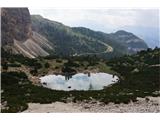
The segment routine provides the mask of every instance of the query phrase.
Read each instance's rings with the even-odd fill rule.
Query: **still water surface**
[[[114,83],[118,81],[118,77],[117,76],[105,73],[91,73],[89,74],[79,73],[74,75],[66,78],[66,76],[60,75],[48,75],[40,78],[41,80],[42,85],[45,87],[56,90],[62,90],[66,91],[75,90],[100,90],[104,88],[104,86],[107,86]]]

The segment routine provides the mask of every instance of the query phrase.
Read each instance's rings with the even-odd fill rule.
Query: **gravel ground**
[[[67,112],[71,113],[88,112],[92,112],[97,113],[95,112],[102,113],[107,113],[114,112],[119,113],[128,112],[132,113],[133,112],[144,113],[153,112],[157,113],[160,112],[160,97],[147,97],[145,98],[137,98],[138,101],[133,103],[133,102],[128,103],[130,104],[118,104],[110,103],[106,105],[102,103],[94,101],[87,103],[82,102],[76,103],[71,103],[73,102],[68,103],[56,102],[51,104],[47,104],[31,103],[27,104],[29,105],[29,108],[25,111],[23,112],[28,113],[28,112],[35,113],[52,113],[56,112],[69,113]]]

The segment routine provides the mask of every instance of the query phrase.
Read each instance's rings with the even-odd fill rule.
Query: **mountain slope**
[[[28,9],[26,8],[2,8],[1,11],[2,32],[2,47],[6,50],[10,51],[13,53],[19,54],[20,53],[24,55],[25,56],[32,58],[39,56],[46,56],[50,54],[46,51],[49,50],[53,50],[52,45],[48,40],[39,34],[35,32],[32,31],[31,24],[30,14]]]
[[[129,52],[133,53],[141,50],[147,49],[148,47],[146,43],[144,41],[133,34],[125,31],[124,30],[120,30],[114,33],[110,34],[110,37],[114,39],[115,41],[119,42],[124,45],[126,46],[127,49],[128,47]]]
[[[50,46],[49,42],[43,37],[37,33],[33,32],[33,34],[32,38],[25,40],[27,41],[21,42],[17,40],[14,40],[14,44],[13,48],[15,49],[13,49],[15,53],[20,53],[28,57],[34,58],[35,57],[42,56],[46,56],[50,54],[46,51],[44,50],[47,49],[53,49],[52,46]],[[44,48],[46,49],[43,49]]]
[[[103,52],[107,50],[110,46],[101,42],[97,42],[97,40],[93,38],[89,37],[85,35],[74,32],[71,28],[60,23],[53,21],[51,21],[40,16],[36,15],[32,15],[31,19],[32,19],[32,29],[46,37],[47,39],[55,45],[55,53],[58,54],[66,56],[70,55],[88,53],[94,53]]]
[[[139,38],[131,33],[124,31],[118,31],[115,33],[109,34],[97,31],[94,31],[87,28],[81,27],[72,27],[66,26],[60,23],[46,19],[38,15],[34,15],[30,16],[29,10],[26,8],[2,8],[1,12],[2,30],[2,46],[4,49],[13,53],[19,54],[19,53],[31,58],[34,58],[40,56],[56,55],[61,56],[71,56],[92,55],[96,55],[105,58],[109,58],[117,56],[120,56],[124,54],[130,54],[135,53],[140,50],[148,48],[144,41]]]
[[[135,35],[131,33],[127,32],[123,30],[120,30],[114,33],[108,34],[101,32],[98,31],[98,32],[88,29],[81,27],[76,27],[72,28],[74,31],[79,32],[88,36],[90,36],[102,41],[109,44],[109,45],[114,46],[112,47],[122,52],[123,53],[134,53],[138,51],[143,50],[148,48],[147,44],[141,39],[139,38]]]
[[[93,55],[93,54],[105,56],[119,56],[123,54],[131,54],[143,49],[147,49],[147,46],[143,40],[132,34],[124,31],[125,32],[120,31],[116,32],[117,33],[108,34],[101,32],[91,30],[87,28],[81,27],[69,27],[57,22],[46,19],[39,15],[33,15],[31,16],[32,24],[32,29],[40,34],[44,36],[51,42],[55,45],[55,53],[58,54],[66,56],[71,55]],[[120,34],[122,32],[124,37]]]
[[[87,36],[87,37],[91,37],[97,40],[98,41],[103,42],[111,46],[113,50],[112,52],[114,52],[118,53],[119,50],[119,54],[126,54],[127,52],[127,50],[123,44],[119,44],[118,42],[113,40],[113,39],[108,36],[110,35],[102,32],[90,30],[90,29],[82,27],[73,27],[72,30],[74,30],[74,31]]]

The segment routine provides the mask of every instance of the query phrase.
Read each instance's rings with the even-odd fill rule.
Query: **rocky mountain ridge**
[[[101,57],[112,58],[110,57],[120,56],[124,54],[132,54],[138,51],[142,50],[147,49],[146,43],[135,35],[131,33],[121,30],[114,33],[109,34],[98,31],[95,31],[87,28],[81,27],[70,27],[58,22],[49,20],[39,15],[30,15],[28,8],[1,8],[2,36],[2,47],[6,50],[10,51],[16,54],[22,54],[27,57],[34,58],[40,56],[56,55],[65,56],[96,55]]]

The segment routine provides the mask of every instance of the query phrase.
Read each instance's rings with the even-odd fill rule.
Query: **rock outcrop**
[[[39,56],[45,56],[50,54],[46,51],[52,49],[53,51],[53,45],[45,38],[39,34],[35,32],[32,31],[31,25],[31,21],[30,14],[28,8],[2,8],[1,11],[1,27],[2,31],[1,35],[2,39],[2,46],[5,50],[9,50],[14,53],[17,54],[22,54],[25,56],[32,58]]]

